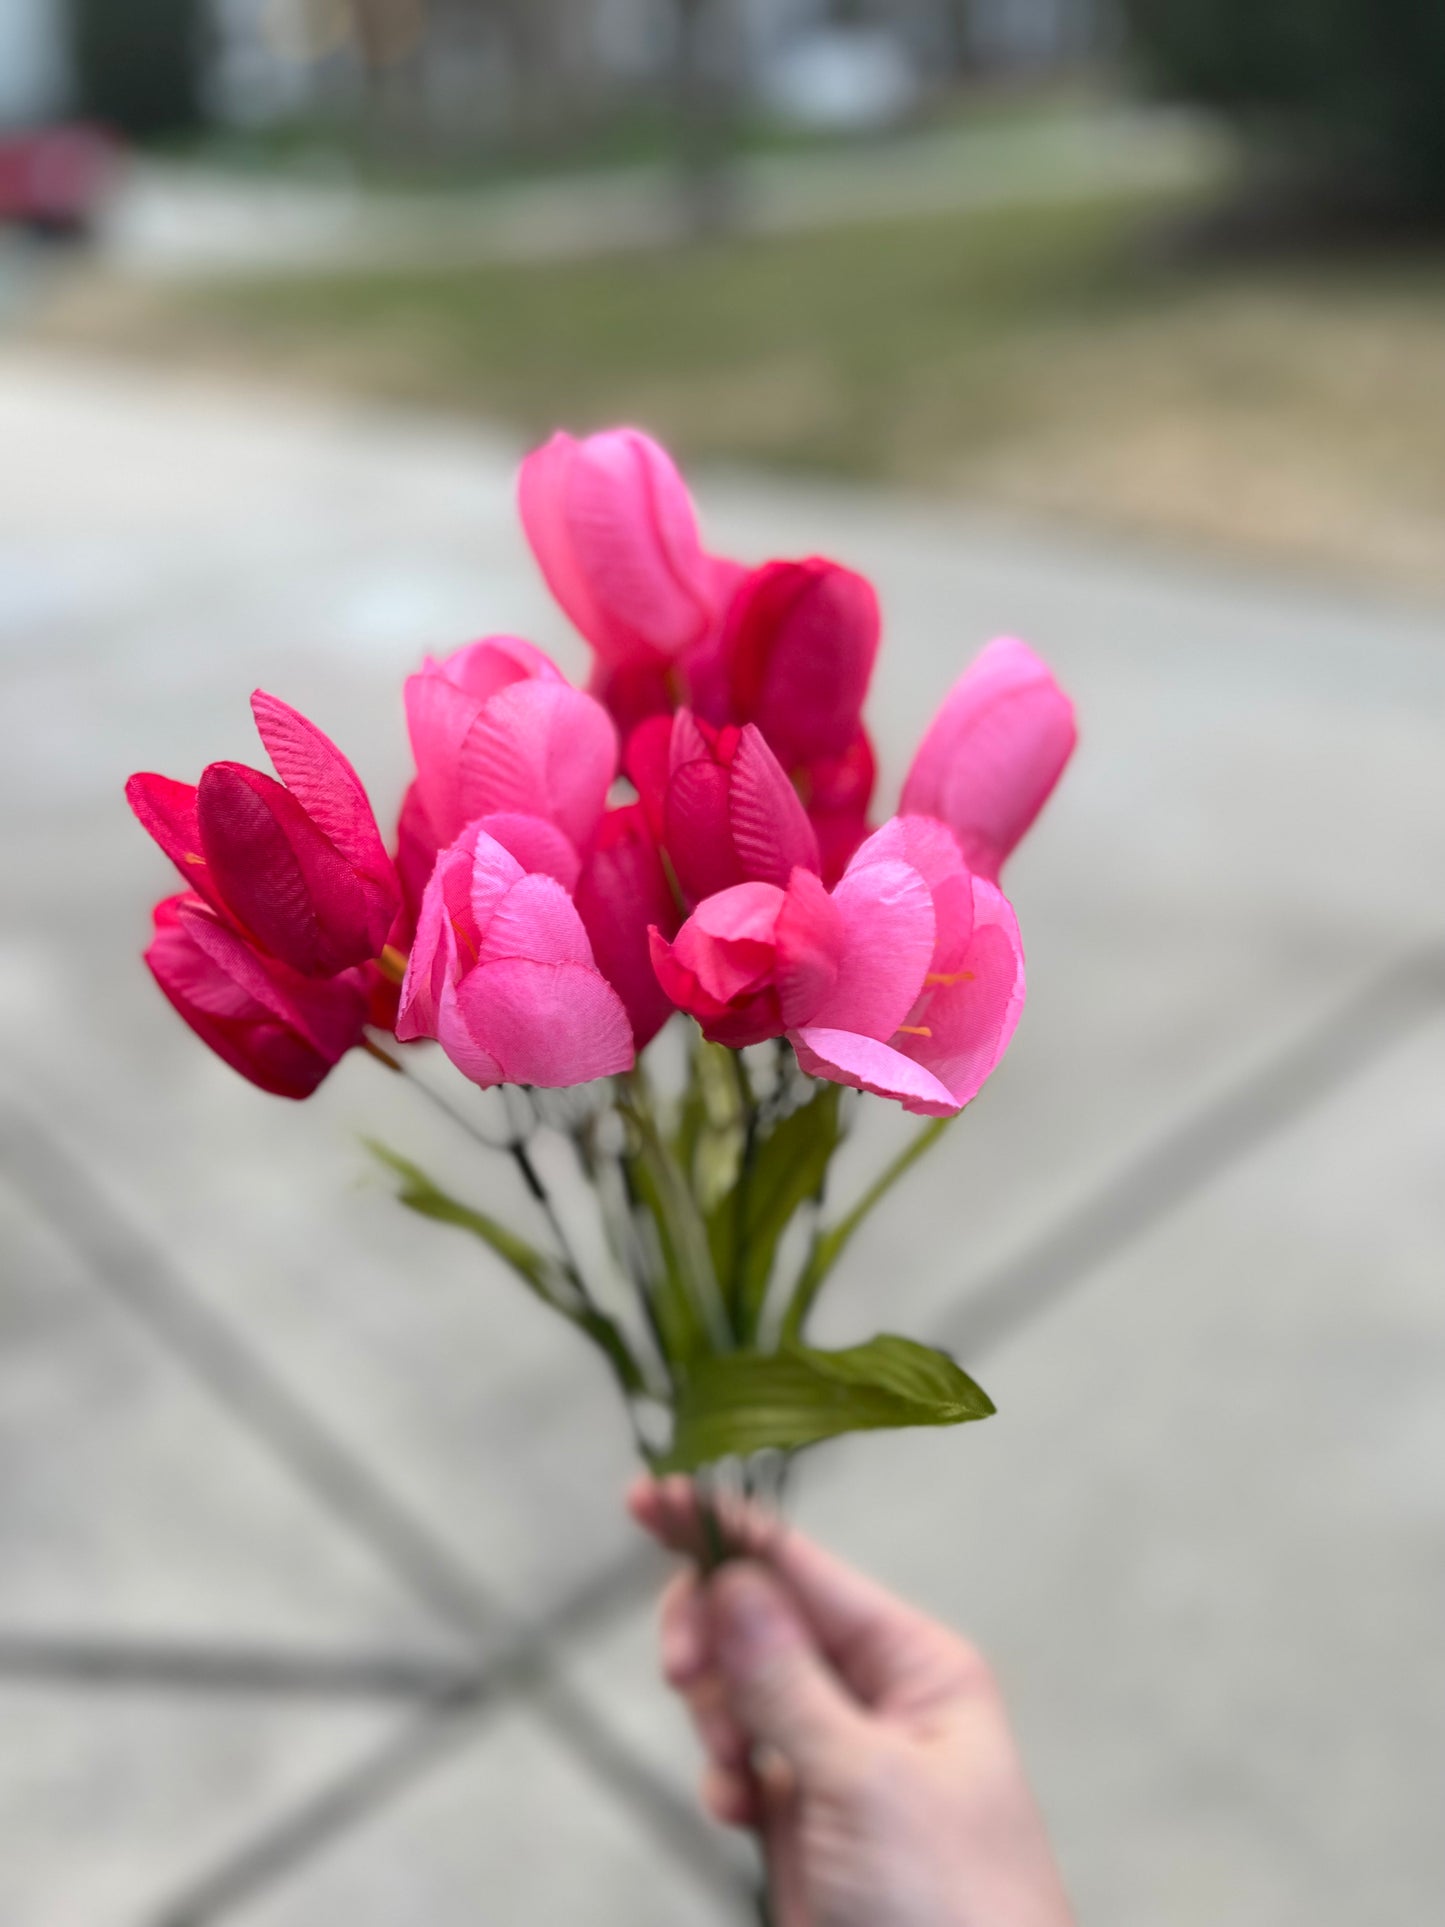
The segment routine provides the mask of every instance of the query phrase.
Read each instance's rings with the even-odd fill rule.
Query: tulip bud
[[[703,552],[690,496],[672,461],[658,444],[634,428],[618,428],[578,440],[560,432],[524,461],[519,480],[519,504],[526,535],[553,595],[604,665],[615,669],[631,663],[675,658],[704,638],[725,605],[738,571]]]
[[[1035,819],[1059,779],[1077,740],[1073,706],[1041,659],[1022,642],[1004,637],[989,643],[953,686],[921,742],[903,789],[901,807],[905,812],[931,816],[948,825],[973,872],[991,879]]]
[[[188,1025],[227,1064],[265,1092],[298,1100],[309,1096],[346,1052],[361,1042],[368,1013],[364,972],[356,968],[321,982],[301,976],[273,958],[265,956],[197,899],[182,894],[159,903],[154,913],[155,934],[144,956],[161,990]]]

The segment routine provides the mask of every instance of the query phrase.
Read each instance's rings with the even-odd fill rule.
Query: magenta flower
[[[913,1001],[891,1031],[838,1021],[831,1008],[789,1034],[804,1071],[898,1100],[908,1112],[947,1116],[970,1102],[1001,1060],[1013,1036],[1025,999],[1024,959],[1015,913],[995,883],[969,872],[946,826],[925,817],[894,817],[859,849],[839,890],[855,878],[859,901],[866,904],[874,887],[869,874],[876,869],[889,874],[902,861],[925,883],[933,905],[933,944]],[[857,927],[865,938],[870,925],[864,916]],[[881,970],[887,961],[879,954],[874,966]]]
[[[575,887],[575,903],[590,941],[597,966],[622,999],[632,1026],[636,1048],[640,1052],[673,1013],[673,1006],[653,971],[649,946],[649,928],[656,927],[669,937],[677,930],[682,914],[668,881],[660,853],[640,803],[632,803],[609,811],[602,819],[594,845]]]
[[[936,817],[950,827],[969,865],[981,876],[995,880],[1005,859],[1031,825],[1056,784],[1074,748],[1077,736],[1073,707],[1044,662],[1022,642],[1003,637],[988,644],[951,688],[920,745],[903,788],[901,807],[906,812]]]
[[[666,853],[685,898],[694,903],[742,881],[763,881],[785,886],[797,866],[816,873],[821,868],[817,837],[792,785],[756,727],[714,729],[683,709],[671,720],[654,718],[635,732],[628,747],[627,772],[637,789],[652,830]]]
[[[691,498],[671,459],[657,443],[633,428],[618,428],[578,440],[561,432],[525,460],[519,479],[519,505],[526,535],[553,595],[584,638],[592,645],[604,670],[671,661],[705,639],[726,603],[738,570],[702,550]]]
[[[306,977],[328,977],[379,955],[400,905],[399,884],[362,785],[350,763],[321,731],[284,702],[257,690],[251,701],[257,727],[281,781],[236,762],[213,763],[195,786],[149,773],[131,776],[126,794],[136,816],[179,870],[188,887],[265,952]]]
[[[1002,1056],[1016,1024],[1024,996],[1022,956],[1012,912],[996,886],[969,873],[947,828],[925,818],[896,818],[864,844],[831,894],[814,874],[796,868],[786,887],[754,882],[729,887],[701,903],[670,942],[657,930],[650,938],[656,974],[673,1002],[696,1018],[709,1040],[738,1048],[786,1033],[806,1072],[899,1099],[907,1110],[948,1115],[970,1101]]]
[[[619,756],[615,729],[602,706],[570,685],[542,652],[514,637],[492,637],[473,644],[440,662],[431,659],[405,685],[407,720],[417,771],[415,792],[404,807],[407,835],[418,847],[431,840],[434,851],[453,843],[467,824],[493,814],[524,816],[550,823],[578,851],[587,845],[601,816]]]
[[[308,978],[265,956],[197,898],[181,894],[161,902],[154,911],[154,935],[144,957],[162,991],[183,1020],[227,1064],[265,1092],[297,1100],[309,1097],[342,1055],[361,1042],[367,1014],[367,991],[363,970],[353,968],[323,982]]]
[[[565,887],[553,876],[530,870],[480,825],[472,825],[439,857],[424,894],[401,997],[396,1033],[400,1040],[434,1036],[464,1075],[485,1088],[503,1082],[553,1087],[573,1085],[628,1069],[634,1062],[633,1032],[623,1001],[598,969],[581,917]]]

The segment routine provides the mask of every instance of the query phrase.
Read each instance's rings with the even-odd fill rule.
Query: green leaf
[[[684,1373],[694,1359],[726,1340],[719,1289],[709,1253],[704,1225],[689,1183],[658,1130],[646,1085],[633,1073],[633,1088],[617,1108],[631,1128],[631,1140],[622,1158],[633,1199],[647,1214],[657,1234],[661,1273],[654,1279],[650,1299],[652,1315],[670,1373],[675,1377]]]
[[[397,1195],[401,1203],[421,1216],[460,1228],[481,1240],[513,1270],[541,1300],[580,1329],[605,1353],[626,1393],[638,1394],[646,1389],[641,1372],[618,1325],[592,1303],[561,1262],[545,1254],[491,1216],[448,1195],[416,1165],[375,1140],[366,1139],[367,1149],[403,1180]]]
[[[733,1191],[709,1212],[708,1233],[718,1277],[723,1281],[735,1327],[744,1344],[756,1337],[780,1241],[798,1208],[820,1194],[840,1134],[841,1086],[825,1081],[808,1102],[784,1118],[745,1158]]]
[[[832,1352],[790,1344],[777,1353],[733,1352],[700,1359],[678,1392],[674,1444],[662,1467],[684,1472],[726,1456],[744,1456],[766,1449],[794,1450],[849,1431],[951,1425],[987,1418],[995,1409],[987,1394],[947,1354],[902,1337],[883,1334],[862,1345]]]

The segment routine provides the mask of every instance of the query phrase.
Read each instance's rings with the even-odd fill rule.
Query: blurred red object
[[[81,237],[90,231],[116,171],[118,152],[113,139],[97,127],[71,123],[0,136],[0,223],[16,224],[42,235]]]

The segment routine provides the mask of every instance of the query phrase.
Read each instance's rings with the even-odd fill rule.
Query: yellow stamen
[[[925,978],[925,986],[950,987],[962,982],[975,980],[977,974],[970,971],[959,971],[954,973],[943,973],[929,972]]]
[[[404,981],[408,958],[396,947],[389,944],[383,948],[377,961],[382,973],[392,984],[400,986]]]
[[[203,866],[205,862],[205,858],[201,854],[194,852],[186,852],[183,860],[188,864],[195,866]]]
[[[899,1034],[915,1035],[924,1038],[931,1038],[933,1034],[932,1029],[927,1026],[905,1026],[899,1026]]]
[[[479,950],[467,932],[453,917],[450,922],[455,933],[470,954],[473,964],[479,963]]]

